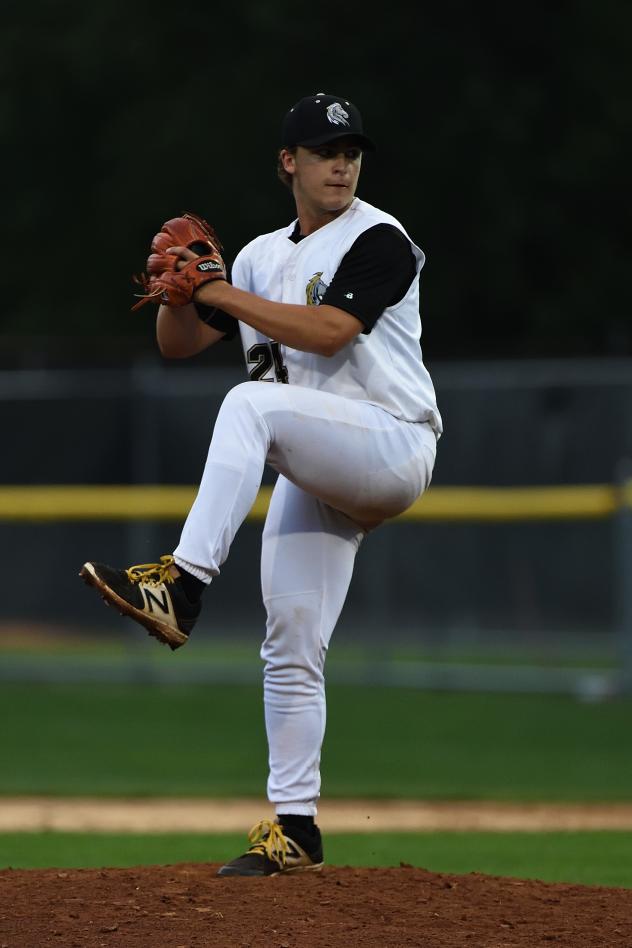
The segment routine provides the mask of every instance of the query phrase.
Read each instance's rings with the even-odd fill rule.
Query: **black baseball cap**
[[[364,134],[361,115],[356,106],[343,96],[336,96],[321,93],[303,98],[288,111],[283,120],[281,135],[281,147],[290,148],[300,145],[308,147],[315,147],[343,137],[353,137],[364,150],[375,151],[375,144]]]

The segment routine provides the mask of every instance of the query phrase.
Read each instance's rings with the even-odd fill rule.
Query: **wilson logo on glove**
[[[207,260],[202,262],[197,265],[196,269],[201,272],[217,270],[221,270],[224,268],[217,261]]]

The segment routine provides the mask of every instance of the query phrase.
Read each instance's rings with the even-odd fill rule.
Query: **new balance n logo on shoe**
[[[169,615],[171,611],[171,606],[169,597],[167,591],[163,588],[160,599],[156,594],[156,592],[141,584],[140,588],[145,601],[145,609],[150,613],[154,612],[154,605],[158,607],[165,615]]]

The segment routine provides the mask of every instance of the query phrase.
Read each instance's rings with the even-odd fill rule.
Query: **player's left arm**
[[[390,225],[376,225],[359,236],[342,260],[319,307],[282,303],[267,300],[218,280],[204,285],[195,294],[194,301],[216,307],[280,343],[295,349],[327,356],[333,356],[361,332],[369,332],[385,308],[401,299],[415,277],[415,263],[408,239],[396,228]]]
[[[220,281],[214,281],[219,285],[205,284],[194,295],[194,301],[214,306],[272,339],[291,348],[326,356],[332,356],[362,331],[364,325],[357,318],[336,307],[329,305],[312,306],[273,302]]]

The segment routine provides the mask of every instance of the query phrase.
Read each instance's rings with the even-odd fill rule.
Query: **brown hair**
[[[277,176],[282,183],[291,190],[293,189],[293,176],[286,171],[281,160],[281,151],[279,151],[277,157]],[[292,148],[281,149],[295,155],[296,153],[296,147],[290,147]]]

